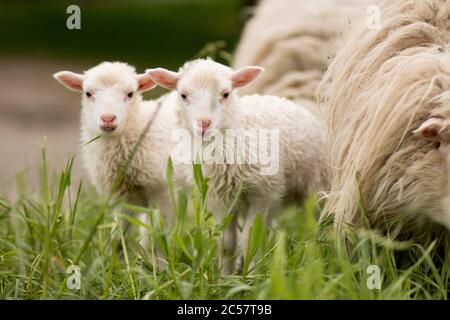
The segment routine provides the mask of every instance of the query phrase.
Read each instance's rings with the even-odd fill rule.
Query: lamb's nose
[[[114,121],[116,118],[116,116],[115,115],[105,114],[100,117],[102,121],[106,123],[110,123]]]
[[[200,119],[202,120],[197,120],[197,123],[200,128],[202,128],[203,131],[207,129],[210,125],[211,124],[211,120],[207,119]]]

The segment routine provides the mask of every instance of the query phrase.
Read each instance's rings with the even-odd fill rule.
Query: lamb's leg
[[[145,249],[149,248],[148,230],[144,227],[139,227],[139,244]],[[149,214],[148,212],[142,212],[138,214],[138,219],[143,223],[147,225],[151,224],[150,223],[150,219]]]
[[[219,265],[223,270],[224,274],[231,274],[234,270],[234,261],[236,254],[237,237],[238,221],[238,214],[237,210],[234,210],[232,219],[230,223],[223,232],[222,237],[220,237],[218,245],[219,255]],[[226,211],[227,213],[226,207],[221,200],[215,200],[212,196],[208,202],[208,208],[214,215],[217,223],[220,223],[225,216]]]
[[[236,256],[236,250],[238,231],[238,217],[235,215],[229,226],[224,230],[223,237],[223,241],[220,247],[221,249],[221,264],[223,268],[225,274],[229,274],[233,273],[234,269],[235,262]]]
[[[120,256],[124,253],[122,251],[121,238],[122,235],[118,235],[116,231],[122,232],[125,240],[133,237],[134,228],[132,224],[127,220],[122,218],[115,212],[113,216],[115,227],[111,230],[110,239],[110,244],[108,245],[109,253],[110,255],[117,249]],[[146,206],[145,198],[139,190],[137,191],[127,193],[125,198],[125,202],[133,205],[142,206]],[[124,208],[120,210],[120,213],[133,217],[140,216],[132,210]]]
[[[263,218],[266,225],[269,225],[271,217],[273,213],[281,208],[281,200],[269,199],[261,197],[250,197],[249,200],[247,213],[244,219],[242,230],[239,236],[239,241],[238,245],[239,255],[237,260],[236,258],[235,270],[242,270],[243,264],[246,257],[248,246],[249,239],[250,235],[250,230],[254,223],[255,218],[258,213],[263,215]]]
[[[164,227],[167,228],[172,228],[174,223],[175,215],[175,209],[173,206],[173,202],[167,190],[163,190],[153,194],[150,202],[150,206],[158,209],[162,216],[165,222]],[[155,260],[155,265],[158,270],[164,270],[168,265],[165,257],[159,247],[151,248],[149,241],[149,234],[147,229],[141,228],[141,239],[145,239],[142,245],[147,252],[152,250]],[[150,224],[150,218],[147,213],[146,219],[146,223]]]
[[[129,193],[127,199],[127,203],[142,207],[148,207],[148,200],[145,194],[144,190],[138,189]],[[133,217],[135,217],[144,223],[147,223],[148,219],[148,213],[142,213],[144,212],[139,213],[133,212],[135,211],[124,209],[125,213]],[[133,235],[134,229],[132,225],[127,221],[125,221],[124,230],[126,230],[126,234],[130,237]],[[142,237],[145,232],[145,227],[138,227],[138,231],[140,236],[139,241],[142,246],[145,242],[145,237]]]
[[[129,192],[125,202],[142,207],[157,207],[166,219],[167,224],[171,224],[173,215],[172,208],[171,202],[168,195],[164,195],[163,192],[157,194],[157,196],[153,196],[150,200],[147,194],[144,190],[139,189],[132,192]],[[139,226],[137,231],[139,235],[138,242],[148,253],[150,251],[149,230],[143,226]],[[149,211],[137,213],[131,210],[124,209],[123,212],[138,219],[146,225],[150,225],[150,215]],[[158,248],[155,249],[155,265],[159,271],[163,269],[167,266],[164,256]],[[136,234],[136,230],[131,223],[125,220],[121,226],[122,231],[127,235],[127,238],[132,238]],[[121,223],[120,219],[116,219],[116,223]]]
[[[139,243],[142,248],[146,251],[146,253],[151,255],[152,260],[152,264],[157,270],[161,271],[167,268],[168,265],[164,255],[159,248],[152,248],[150,244],[149,237],[149,230],[144,227],[139,227]],[[138,217],[140,221],[147,225],[151,224],[149,212],[144,213],[139,213]]]

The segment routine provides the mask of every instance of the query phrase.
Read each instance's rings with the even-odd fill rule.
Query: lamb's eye
[[[133,92],[130,92],[126,95],[130,98],[134,97],[133,96]]]
[[[185,94],[181,94],[181,98],[184,100],[188,99],[187,98],[187,95]]]
[[[226,99],[229,97],[229,92],[224,93],[222,96],[225,100]]]
[[[86,92],[86,96],[89,98],[93,96],[92,95],[90,92]]]

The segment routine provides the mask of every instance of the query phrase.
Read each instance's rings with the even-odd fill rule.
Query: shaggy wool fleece
[[[366,18],[366,9],[370,1],[366,0],[263,0],[254,10],[254,15],[245,28],[240,42],[236,51],[233,67],[238,68],[248,65],[258,65],[263,67],[267,70],[253,83],[246,87],[241,89],[241,94],[251,94],[256,93],[283,96],[294,100],[317,114],[317,107],[314,101],[315,91],[322,78],[326,68],[334,56],[337,48],[342,45],[344,39],[358,20]]]
[[[449,241],[450,215],[448,203],[449,193],[449,154],[447,139],[431,140],[416,136],[413,132],[430,117],[450,119],[450,1],[436,0],[393,0],[382,3],[381,30],[368,30],[365,26],[361,26],[338,54],[323,79],[321,95],[325,110],[328,115],[330,162],[332,170],[332,183],[325,215],[334,215],[337,228],[341,229],[346,224],[362,224],[365,216],[371,226],[400,239],[411,239],[425,244],[437,239],[445,243]]]

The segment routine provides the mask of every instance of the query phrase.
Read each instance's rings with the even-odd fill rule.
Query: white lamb
[[[244,86],[256,78],[263,69],[255,66],[245,67],[235,71],[228,67],[208,59],[188,62],[177,73],[160,68],[147,70],[153,81],[162,86],[175,91],[167,97],[168,103],[176,106],[178,126],[187,130],[196,137],[201,137],[204,147],[215,150],[215,155],[222,155],[207,163],[204,158],[202,168],[210,184],[213,206],[220,205],[215,214],[223,214],[225,208],[241,193],[238,209],[240,213],[247,212],[239,245],[242,250],[246,246],[250,227],[257,213],[263,213],[267,220],[279,210],[286,200],[291,199],[300,201],[312,192],[323,190],[328,186],[328,176],[324,153],[325,129],[309,111],[287,99],[274,96],[253,95],[240,97],[234,89]],[[232,223],[225,233],[224,253],[229,257],[235,254],[237,223]],[[276,154],[277,170],[264,173],[265,165],[262,161],[251,162],[252,157],[260,155],[261,150],[271,153],[271,159]],[[246,133],[247,137],[243,153],[236,141]],[[266,129],[270,136],[270,142],[257,133],[256,129]],[[235,163],[239,156],[243,156],[240,163]],[[234,134],[237,139],[227,139]],[[257,139],[251,139],[256,131]],[[235,160],[230,163],[229,159]]]
[[[116,62],[105,62],[81,74],[66,71],[62,71],[54,74],[54,78],[71,90],[82,92],[81,129],[81,135],[83,163],[90,179],[100,194],[104,195],[113,192],[119,192],[126,197],[127,201],[144,206],[152,205],[159,208],[170,222],[174,209],[167,188],[166,175],[166,165],[169,153],[171,132],[169,129],[175,127],[174,110],[169,107],[160,107],[164,99],[153,101],[143,101],[141,96],[142,92],[152,89],[156,86],[148,74],[136,74],[134,68],[124,63]],[[91,141],[99,136],[98,140]]]

